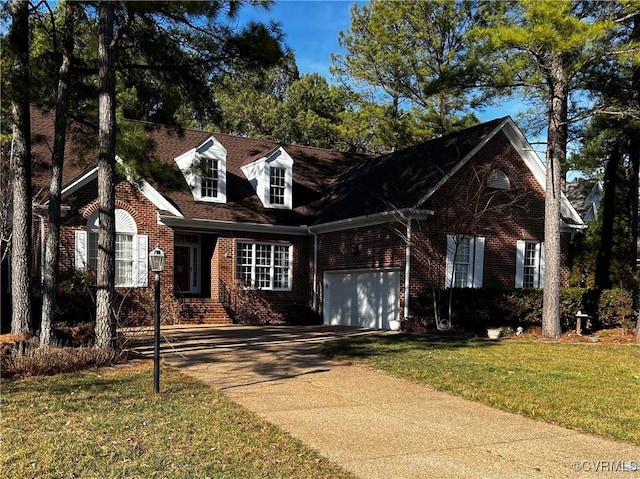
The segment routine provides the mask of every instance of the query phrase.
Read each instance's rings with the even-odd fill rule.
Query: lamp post
[[[154,328],[154,393],[159,393],[160,361],[160,275],[159,273],[163,271],[166,257],[164,251],[157,245],[149,254],[149,262],[150,268],[155,274],[155,305]]]

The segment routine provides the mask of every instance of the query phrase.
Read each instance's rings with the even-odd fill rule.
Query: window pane
[[[537,267],[536,247],[536,243],[532,242],[527,242],[525,245],[524,259],[523,272],[523,288],[531,288],[539,286],[535,284],[535,274]]]
[[[290,288],[290,245],[255,244],[238,243],[237,250],[237,278],[243,280],[245,284],[264,289],[283,288]]]
[[[201,197],[217,197],[219,172],[218,167],[218,160],[206,158],[201,160]]]
[[[458,241],[454,264],[455,271],[454,272],[454,287],[469,287],[468,281],[470,268],[471,250],[471,238],[462,238]]]
[[[253,249],[251,244],[239,243],[237,253],[238,257],[237,260],[237,266],[238,270],[237,275],[238,279],[242,280],[244,284],[250,286],[252,282]]]
[[[133,282],[133,235],[117,234],[116,239],[115,264],[115,282],[116,286],[122,286],[131,285]]]
[[[289,246],[275,245],[274,248],[274,288],[289,288],[289,253],[290,249]]]
[[[270,167],[270,198],[269,200],[271,204],[284,205],[285,203],[285,168]]]
[[[97,269],[97,256],[98,234],[95,232],[88,232],[88,239],[87,260],[89,268],[96,272]]]

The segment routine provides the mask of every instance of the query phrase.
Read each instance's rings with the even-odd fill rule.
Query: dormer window
[[[244,174],[254,188],[265,208],[293,209],[293,170],[294,162],[290,155],[285,151],[283,147],[279,147],[263,157],[246,164],[241,168]]]
[[[226,164],[227,152],[223,145],[212,136],[197,147],[176,158],[175,161],[182,172],[195,200],[205,202],[226,203]]]
[[[204,198],[217,198],[218,196],[219,177],[218,160],[213,158],[203,158],[200,163],[201,171],[201,196]]]
[[[269,201],[271,205],[285,205],[286,182],[285,179],[286,175],[286,171],[284,168],[274,167],[270,167],[270,182]]]

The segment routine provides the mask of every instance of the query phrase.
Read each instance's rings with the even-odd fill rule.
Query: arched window
[[[487,180],[487,186],[493,188],[506,190],[510,189],[510,181],[507,175],[502,171],[497,169],[492,171]]]
[[[116,209],[115,215],[116,223],[115,268],[115,287],[136,287],[147,286],[148,280],[148,237],[144,235],[138,235],[136,222],[129,213],[121,209]],[[97,211],[87,222],[86,231],[76,231],[76,269],[89,269],[97,270],[98,245],[98,234],[99,220]]]

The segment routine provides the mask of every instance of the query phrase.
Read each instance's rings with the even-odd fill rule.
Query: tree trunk
[[[604,176],[604,195],[602,205],[602,229],[600,237],[600,245],[596,259],[595,278],[595,287],[599,289],[609,289],[613,286],[610,275],[612,255],[615,217],[616,192],[618,180],[618,171],[621,159],[619,149],[615,144],[606,165]]]
[[[59,75],[55,119],[55,132],[52,157],[52,173],[49,193],[48,232],[45,250],[45,260],[43,264],[43,297],[40,336],[40,346],[47,346],[51,344],[52,338],[52,325],[56,302],[60,233],[60,216],[62,177],[66,136],[68,85],[70,74],[71,60],[74,47],[74,26],[76,6],[75,2],[66,2],[65,10],[64,38],[62,48],[62,58],[59,70]]]
[[[99,5],[99,150],[98,163],[98,193],[99,215],[96,308],[96,348],[111,349],[115,347],[116,328],[113,311],[115,272],[115,76],[113,43],[114,19],[114,3],[102,0]]]
[[[633,270],[631,270],[636,272],[636,281],[634,295],[633,307],[636,311],[640,308],[639,301],[640,287],[637,268],[638,249],[639,207],[638,192],[639,194],[640,158],[640,131],[636,131],[637,134],[631,136],[629,148],[629,152],[631,172],[630,180],[631,222],[632,237],[633,243],[632,248],[633,256],[630,258]],[[632,106],[638,111],[640,111],[640,66],[636,65],[633,72],[632,79]],[[632,39],[636,41],[640,41],[640,14],[634,15],[634,24],[632,34]],[[640,315],[636,315],[636,331],[635,336],[636,342],[640,342]]]
[[[546,156],[546,181],[545,204],[545,281],[543,295],[542,334],[545,338],[557,339],[561,336],[560,314],[561,234],[560,236],[561,166],[566,156],[568,127],[567,122],[568,92],[568,85],[564,54],[555,52],[552,56],[548,81],[550,97],[549,102],[548,141]]]
[[[630,259],[632,267],[632,271],[636,272],[635,278],[636,278],[633,296],[633,308],[637,313],[640,306],[639,289],[640,289],[637,258],[638,258],[638,238],[639,204],[638,198],[640,169],[640,140],[637,135],[631,139],[629,156],[630,156],[631,171],[630,184],[631,220],[632,238],[633,242],[631,250],[632,254]],[[635,338],[636,342],[640,342],[640,314],[636,314],[636,327]],[[640,67],[636,70],[640,71]],[[640,132],[637,133],[640,137]],[[640,87],[640,81],[638,86]]]
[[[13,202],[13,226],[11,246],[11,276],[12,310],[11,332],[17,336],[31,331],[31,266],[32,250],[31,229],[32,225],[31,158],[29,95],[29,2],[17,0],[13,0],[11,8],[12,14],[12,22],[9,33],[10,50],[14,55],[10,81],[11,88],[13,123],[14,121],[12,151],[10,161],[10,180]]]

